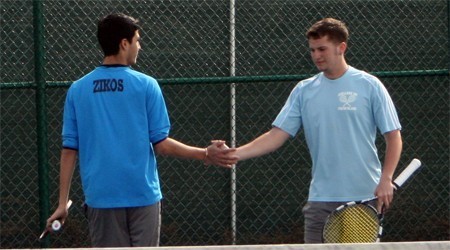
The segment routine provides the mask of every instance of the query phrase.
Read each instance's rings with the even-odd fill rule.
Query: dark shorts
[[[92,247],[136,247],[159,246],[161,219],[161,209],[160,202],[153,205],[142,207],[103,209],[99,209],[87,207],[86,212],[89,224],[89,232],[92,244]]]

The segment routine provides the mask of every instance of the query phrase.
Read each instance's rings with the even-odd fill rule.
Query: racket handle
[[[394,185],[398,188],[402,186],[407,179],[421,166],[421,162],[417,159],[413,159],[411,162],[401,173],[394,181]]]
[[[51,227],[53,232],[57,232],[61,230],[62,226],[62,223],[57,219],[52,222]],[[72,200],[68,200],[67,207],[68,210],[70,208],[72,204]]]
[[[61,222],[58,220],[56,220],[52,222],[51,227],[53,232],[56,232],[60,230],[62,226]],[[41,240],[50,232],[46,227],[40,236],[39,239],[40,240]],[[69,209],[72,204],[72,200],[69,199],[67,205],[67,209]]]
[[[68,210],[71,206],[73,202],[71,202],[73,201],[69,199],[67,203],[67,208]]]
[[[53,233],[54,232],[56,232],[60,230],[62,226],[61,222],[58,220],[54,220],[51,225]]]

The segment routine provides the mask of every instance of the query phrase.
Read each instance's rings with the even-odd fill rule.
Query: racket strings
[[[377,241],[379,228],[379,220],[375,209],[367,205],[361,204],[357,204],[355,205],[347,206],[342,209],[331,214],[325,225],[323,233],[324,242],[329,243],[350,243],[373,242]]]

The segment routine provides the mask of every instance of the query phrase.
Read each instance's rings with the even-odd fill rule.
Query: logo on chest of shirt
[[[355,102],[358,95],[357,93],[353,92],[340,92],[338,95],[338,99],[342,104],[343,105],[338,107],[338,110],[344,111],[345,110],[349,110],[353,111],[357,109],[357,108],[352,106],[352,103]]]

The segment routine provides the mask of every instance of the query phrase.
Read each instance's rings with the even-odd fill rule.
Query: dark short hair
[[[97,37],[100,45],[103,51],[105,56],[115,55],[118,54],[120,42],[124,39],[127,39],[130,43],[135,34],[136,30],[139,30],[138,20],[134,18],[121,13],[117,13],[115,14],[111,14],[104,17],[98,22]]]
[[[349,37],[349,32],[347,27],[345,23],[339,20],[332,18],[325,18],[313,24],[307,32],[306,35],[308,39],[318,39],[323,37],[328,36],[330,40],[339,43],[343,42],[347,42]]]

